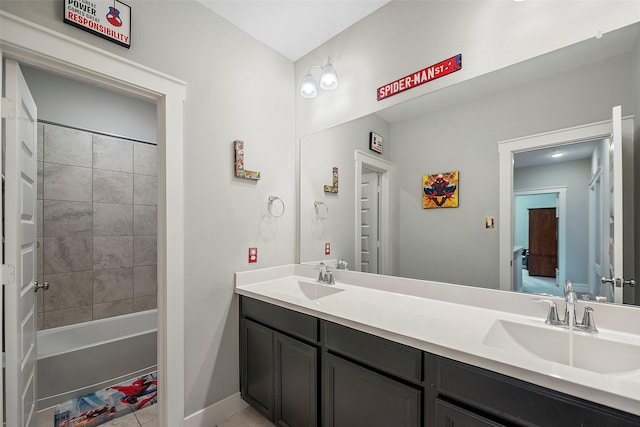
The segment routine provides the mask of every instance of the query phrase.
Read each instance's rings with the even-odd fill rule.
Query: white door
[[[607,244],[608,250],[608,265],[604,265],[602,281],[613,285],[613,302],[622,303],[624,286],[632,285],[633,281],[623,277],[623,173],[622,132],[622,115],[620,106],[615,106],[612,111],[612,131],[609,143],[609,160],[605,166],[609,184],[608,191],[608,215],[603,216],[604,223],[601,228],[606,229],[603,234],[603,243]]]
[[[604,232],[602,228],[604,224],[602,217],[605,211],[608,212],[603,201],[602,189],[604,180],[602,164],[603,158],[598,155],[598,167],[593,175],[589,184],[589,232],[588,241],[589,273],[588,280],[590,288],[590,292],[595,295],[603,295],[610,299],[612,295],[607,295],[605,288],[601,286],[601,279],[603,276],[603,265],[608,265],[608,246],[602,243]],[[607,148],[609,147],[608,141],[603,141]],[[598,147],[599,152],[604,152]]]
[[[375,172],[362,173],[361,195],[361,272],[379,273],[378,259],[379,241],[378,229],[379,189],[379,174]]]
[[[37,127],[36,120],[37,114],[36,107],[17,62],[5,59],[5,98],[2,103],[2,116],[4,120],[6,153],[5,213],[5,262],[3,266],[2,281],[5,293],[5,321],[4,325],[6,356],[5,393],[6,403],[5,412],[7,426],[32,427],[37,426],[36,349],[36,327],[35,286],[37,253],[36,246]]]

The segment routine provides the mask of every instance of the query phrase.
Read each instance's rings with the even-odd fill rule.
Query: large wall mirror
[[[599,294],[599,285],[594,284],[593,267],[595,257],[609,244],[593,231],[594,212],[605,215],[600,194],[597,162],[607,143],[606,138],[562,142],[566,157],[549,157],[560,149],[548,145],[544,150],[514,150],[508,197],[512,209],[511,218],[501,218],[500,196],[505,171],[501,172],[497,143],[610,120],[612,108],[620,104],[623,116],[634,115],[634,99],[639,99],[640,23],[571,46],[391,107],[376,113],[300,138],[300,263],[346,261],[352,270],[498,289],[551,293],[559,291],[558,282],[568,278],[579,284],[582,294]],[[547,207],[556,211],[563,202],[566,214],[555,226],[556,262],[539,276],[550,287],[532,285],[528,274],[538,278],[539,271],[530,272],[531,250],[523,212],[540,212]],[[640,150],[633,151],[633,139],[624,142],[625,168],[625,277],[640,270],[635,254],[634,228],[640,226],[635,217],[634,166],[639,163]],[[424,176],[458,171],[458,207],[423,208]],[[501,245],[513,252],[520,247],[514,259],[521,264],[505,285],[501,272]],[[370,131],[382,137],[383,154],[369,149]],[[338,192],[325,192],[325,185],[332,184],[333,168],[338,168]],[[511,236],[505,241],[500,236],[500,222],[509,220]],[[640,303],[636,294],[625,294],[625,303]],[[638,127],[626,119],[631,131]]]

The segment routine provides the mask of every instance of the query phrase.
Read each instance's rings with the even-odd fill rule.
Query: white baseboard
[[[184,427],[212,427],[223,421],[248,406],[241,398],[239,392],[238,392],[199,411],[186,417],[185,420]]]

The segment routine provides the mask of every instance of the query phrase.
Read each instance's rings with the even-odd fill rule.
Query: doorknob
[[[41,284],[36,281],[34,283],[34,292],[38,293],[38,289],[48,290],[49,288],[49,283],[45,281],[45,282]]]
[[[601,277],[601,284],[606,285],[604,284],[614,285],[617,287],[622,287],[625,285],[633,287],[635,286],[635,280],[633,279],[625,280],[618,278],[613,278],[609,279],[604,277]]]
[[[615,277],[610,279],[603,276],[602,278],[601,276],[601,281],[600,279],[602,285],[608,284],[613,286],[616,281]]]

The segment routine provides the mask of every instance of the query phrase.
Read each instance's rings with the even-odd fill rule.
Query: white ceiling
[[[548,148],[517,153],[514,156],[514,162],[513,166],[515,169],[523,167],[537,166],[547,164],[559,163],[590,158],[594,150],[601,140],[589,141]],[[555,153],[563,154],[561,157],[551,157]]]
[[[241,29],[293,61],[296,61],[314,49],[390,1],[391,0],[196,0]]]

